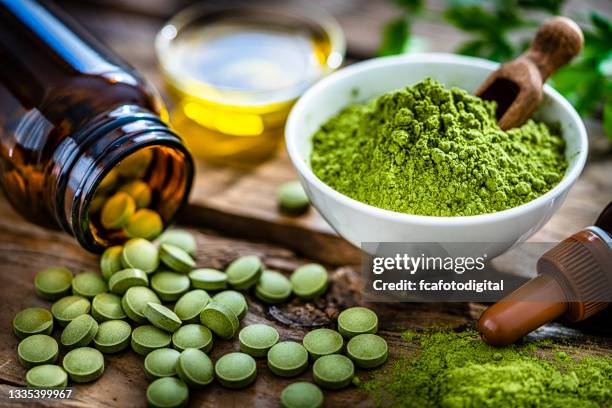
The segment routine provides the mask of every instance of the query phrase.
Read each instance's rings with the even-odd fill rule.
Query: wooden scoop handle
[[[577,24],[572,20],[565,17],[557,16],[546,21],[539,29],[529,49],[525,52],[524,56],[532,61],[538,68],[542,77],[542,82],[545,82],[547,78],[559,68],[567,63],[581,51],[584,41],[583,33]]]

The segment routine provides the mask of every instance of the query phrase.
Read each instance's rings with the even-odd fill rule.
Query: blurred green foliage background
[[[548,17],[561,14],[565,0],[446,0],[444,10],[440,12],[432,12],[426,9],[425,0],[392,0],[403,11],[402,15],[386,24],[383,31],[383,38],[379,51],[379,55],[391,55],[411,52],[419,48],[417,37],[411,35],[411,27],[417,19],[441,20],[468,34],[470,38],[458,46],[456,53],[479,57],[502,62],[515,58],[529,46],[530,40],[516,40],[516,33],[531,32],[527,38],[531,39],[542,21]],[[603,121],[604,132],[612,140],[612,21],[595,11],[591,11],[584,21],[576,21],[581,25],[585,38],[585,46],[580,55],[569,65],[559,70],[549,81],[553,86],[567,98],[581,115],[594,117]]]

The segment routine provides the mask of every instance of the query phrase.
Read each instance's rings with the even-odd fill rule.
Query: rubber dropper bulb
[[[483,340],[490,345],[501,346],[512,344],[525,335],[556,318],[562,317],[571,322],[581,321],[606,308],[612,296],[612,202],[602,213],[593,227],[589,227],[569,237],[544,254],[538,261],[537,266],[538,276],[529,281],[505,298],[488,308],[480,317],[477,326]]]

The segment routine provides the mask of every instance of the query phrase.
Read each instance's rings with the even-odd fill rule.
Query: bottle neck
[[[194,167],[191,157],[179,137],[175,134],[155,115],[141,108],[132,106],[123,106],[95,120],[93,124],[77,134],[65,139],[55,151],[50,180],[48,203],[52,206],[51,210],[61,227],[75,237],[83,247],[92,252],[100,252],[106,247],[120,242],[120,239],[102,228],[92,218],[89,210],[101,182],[122,160],[144,149],[151,150],[153,159],[144,177],[152,189],[154,198],[151,205],[161,216],[165,225],[171,223],[179,210],[186,203],[192,183]]]

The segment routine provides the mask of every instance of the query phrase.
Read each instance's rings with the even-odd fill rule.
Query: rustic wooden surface
[[[287,273],[300,264],[313,260],[323,261],[332,272],[332,285],[325,298],[315,303],[303,304],[297,301],[279,307],[267,307],[250,296],[250,312],[242,323],[266,322],[277,327],[283,339],[300,340],[305,331],[314,325],[333,325],[338,309],[361,303],[359,278],[356,266],[360,259],[357,251],[337,236],[313,209],[305,217],[293,218],[280,215],[277,210],[274,192],[279,184],[296,177],[287,157],[281,150],[276,158],[248,171],[213,166],[198,162],[198,181],[195,186],[191,203],[180,221],[193,229],[199,242],[198,265],[222,268],[238,255],[255,253],[261,256],[268,267]],[[23,307],[50,305],[34,297],[33,276],[40,269],[53,265],[64,265],[75,271],[97,269],[97,257],[85,252],[68,236],[60,232],[44,230],[23,221],[0,195],[0,279],[4,288],[0,301],[0,407],[8,404],[7,391],[24,384],[24,371],[15,359],[17,341],[10,331],[11,318]],[[183,0],[121,0],[96,0],[91,4],[72,0],[62,2],[71,13],[158,86],[162,86],[156,67],[152,39],[166,18],[182,7]],[[559,240],[593,221],[600,210],[612,197],[612,172],[611,145],[603,138],[599,122],[588,122],[592,147],[588,165],[562,208],[546,227],[532,238],[537,241],[550,242]],[[485,306],[465,303],[443,304],[439,303],[417,304],[369,305],[377,310],[381,318],[381,332],[391,346],[391,361],[414,350],[416,346],[399,339],[402,330],[424,328],[432,326],[471,327]],[[106,358],[106,374],[94,384],[76,386],[75,400],[67,402],[65,406],[144,406],[146,381],[142,367],[142,358],[130,351]],[[356,59],[372,56],[378,44],[380,28],[384,22],[396,15],[396,11],[389,3],[366,0],[318,0],[321,4],[338,17],[349,38],[349,58]],[[291,381],[272,376],[263,361],[258,361],[259,374],[255,386],[239,391],[227,391],[216,384],[191,394],[192,406],[277,406],[280,390]],[[555,323],[542,328],[530,337],[554,336],[568,339],[568,351],[579,353],[610,353],[612,346],[608,312],[594,321],[571,327]],[[450,51],[462,39],[451,28],[424,23],[417,24],[416,31],[427,36],[435,51]],[[327,406],[367,406],[372,403],[353,388],[338,392],[326,392]],[[216,342],[212,355],[213,359],[237,347],[236,342]]]

